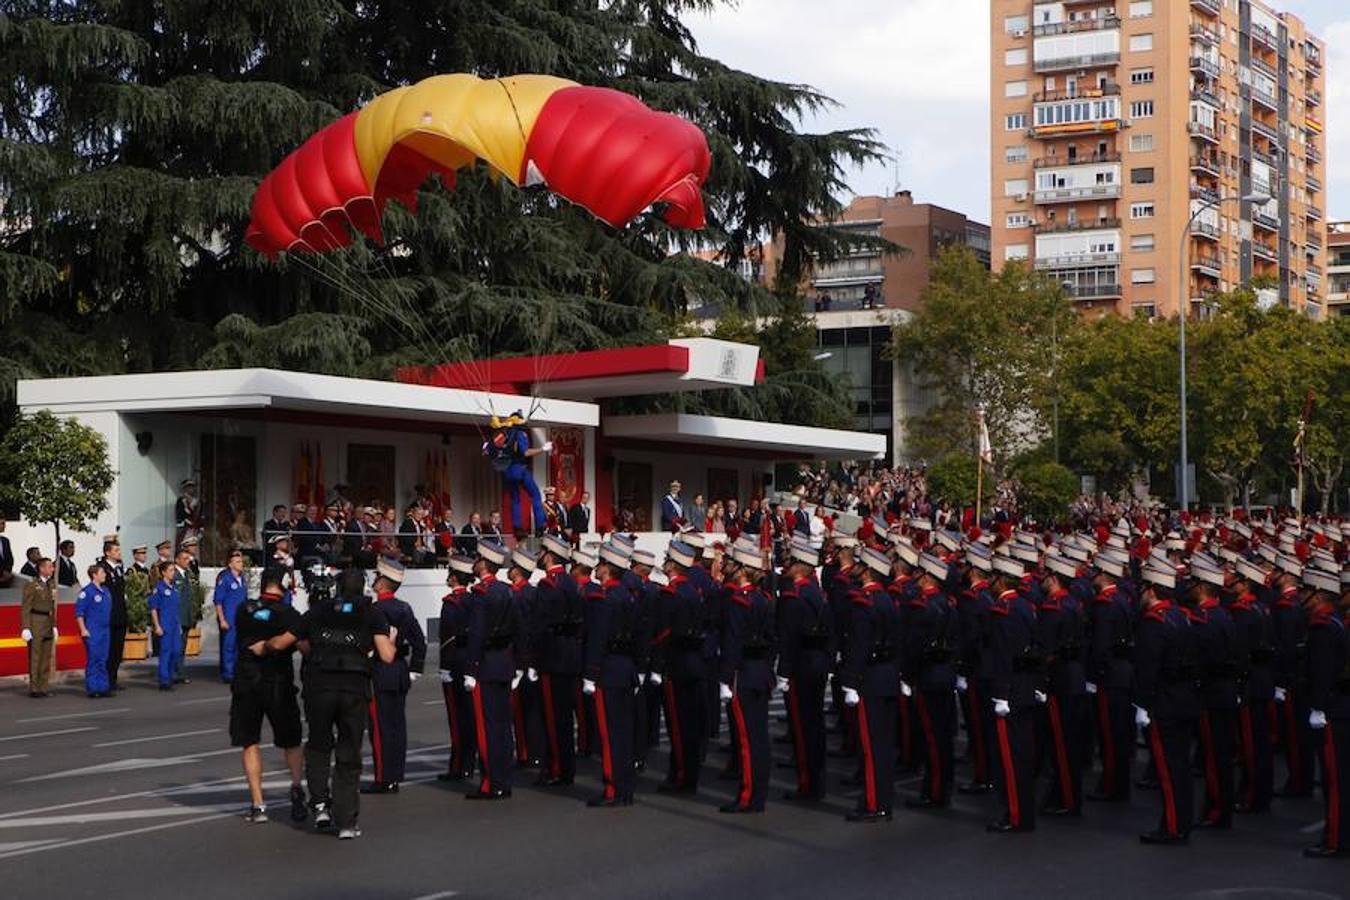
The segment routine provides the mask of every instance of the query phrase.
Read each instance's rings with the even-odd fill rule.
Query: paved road
[[[266,751],[268,798],[281,815],[265,826],[246,826],[238,820],[247,798],[226,733],[227,694],[204,659],[189,668],[195,682],[167,695],[154,691],[149,666],[134,666],[125,691],[111,699],[89,702],[71,681],[45,701],[30,701],[16,682],[0,686],[0,893],[5,898],[135,896],[142,898],[278,897],[413,900],[447,897],[649,898],[1044,897],[1051,894],[1132,898],[1313,898],[1350,896],[1350,862],[1303,860],[1298,849],[1314,840],[1321,806],[1313,801],[1281,802],[1270,817],[1241,819],[1232,834],[1198,834],[1189,848],[1142,848],[1135,836],[1156,822],[1156,795],[1142,794],[1131,809],[1091,809],[1080,822],[1043,821],[1035,835],[988,835],[982,827],[993,812],[993,798],[959,797],[954,810],[939,815],[901,812],[897,822],[878,826],[847,825],[841,817],[854,798],[841,787],[821,809],[800,809],[772,800],[792,786],[790,770],[778,768],[769,811],[762,816],[722,816],[716,809],[732,795],[732,783],[715,781],[696,799],[654,794],[659,771],[644,774],[636,807],[590,811],[582,801],[598,789],[598,765],[586,760],[577,786],[566,794],[519,787],[513,800],[497,804],[468,803],[433,778],[444,765],[445,716],[435,680],[420,681],[410,697],[411,783],[398,796],[363,798],[364,839],[344,843],[283,822],[287,779],[277,750]],[[844,761],[832,760],[832,781],[846,774]]]

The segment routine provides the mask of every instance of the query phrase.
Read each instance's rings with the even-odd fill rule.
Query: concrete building
[[[1327,316],[1350,316],[1350,221],[1329,222],[1327,230]]]
[[[1206,295],[1259,279],[1270,284],[1268,298],[1320,317],[1325,306],[1323,224],[1325,168],[1323,44],[1296,17],[1252,0],[991,0],[992,229],[994,266],[1023,259],[1069,285],[1083,310],[1166,317],[1186,306],[1196,315]],[[1267,203],[1230,202],[1200,211],[1207,201],[1253,194],[1269,195]]]

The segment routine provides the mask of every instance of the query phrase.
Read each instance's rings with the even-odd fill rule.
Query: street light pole
[[[1187,373],[1187,357],[1186,330],[1189,311],[1188,247],[1192,226],[1203,212],[1234,202],[1266,203],[1271,198],[1265,194],[1253,193],[1244,195],[1235,195],[1209,200],[1196,207],[1182,230],[1179,249],[1179,352],[1180,374],[1179,380],[1180,402],[1180,438],[1179,509],[1186,511],[1190,502],[1187,478],[1189,464],[1188,450]]]

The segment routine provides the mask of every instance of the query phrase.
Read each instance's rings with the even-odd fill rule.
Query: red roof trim
[[[586,379],[654,374],[684,375],[689,369],[689,349],[683,346],[663,344],[531,357],[519,357],[464,363],[450,363],[429,367],[405,367],[397,370],[396,377],[399,382],[451,388],[525,394],[536,381],[562,382]],[[763,364],[761,360],[756,380],[762,380]]]

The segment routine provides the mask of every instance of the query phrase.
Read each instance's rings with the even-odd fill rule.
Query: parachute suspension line
[[[525,130],[516,104],[514,98],[505,82],[499,77],[492,79],[501,87],[507,98],[511,106],[518,130],[520,134],[522,147],[528,146],[528,136]]]

